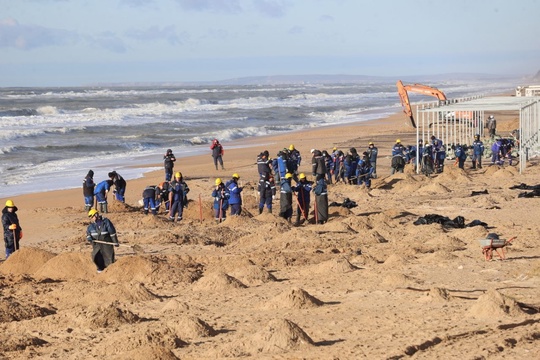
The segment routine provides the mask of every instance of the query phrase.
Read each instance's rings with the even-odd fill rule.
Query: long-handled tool
[[[200,218],[200,222],[204,221],[203,220],[202,205],[202,203],[201,194],[199,194],[199,208]]]
[[[301,212],[303,216],[306,221],[308,220],[308,217],[305,212],[302,205],[301,205],[297,194],[293,192],[293,193],[295,197],[297,202],[298,208],[300,208]]]
[[[136,244],[132,246],[132,245],[123,244],[119,244],[119,246],[123,247],[127,247],[131,249],[133,252],[138,253],[143,253],[144,251],[141,246]],[[105,245],[115,246],[115,244],[114,243],[97,240],[93,240],[93,242],[101,244],[107,244]]]
[[[317,199],[315,199],[314,204],[315,219],[315,223],[317,224],[319,223],[318,218],[318,214]]]
[[[14,246],[15,250],[18,250],[19,249],[16,233],[16,229],[13,229]]]
[[[222,221],[222,212],[223,198],[220,198],[219,207],[219,223],[223,222]],[[220,195],[223,196],[223,195],[224,194]]]

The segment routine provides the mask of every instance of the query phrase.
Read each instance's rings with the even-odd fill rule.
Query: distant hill
[[[449,74],[427,75],[403,76],[380,76],[358,75],[347,75],[343,74],[333,75],[323,75],[319,74],[305,75],[286,75],[264,76],[234,78],[220,81],[205,82],[206,84],[225,85],[255,85],[259,84],[263,85],[286,84],[350,84],[358,83],[381,82],[395,83],[398,80],[410,82],[441,81],[462,80],[474,81],[475,80],[499,80],[516,78],[516,76],[506,75],[482,74],[458,73],[447,73]]]
[[[190,86],[213,85],[281,85],[330,84],[364,84],[373,82],[394,84],[398,80],[410,83],[435,82],[454,81],[458,80],[463,81],[490,81],[517,79],[518,75],[503,75],[472,73],[448,73],[446,74],[403,76],[386,76],[352,75],[341,74],[331,75],[319,74],[297,75],[280,75],[243,77],[212,81],[165,82],[153,83],[108,83],[90,84],[94,86]]]
[[[534,81],[540,81],[540,69],[532,79]]]

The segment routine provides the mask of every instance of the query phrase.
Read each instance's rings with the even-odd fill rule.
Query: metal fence
[[[540,97],[527,97],[501,96],[489,97],[478,96],[465,98],[453,99],[443,102],[434,102],[419,104],[416,109],[417,137],[417,145],[419,140],[423,140],[423,144],[429,143],[432,135],[443,141],[447,153],[451,153],[454,144],[472,144],[475,134],[484,135],[486,119],[486,113],[490,114],[498,111],[513,112],[519,116],[519,128],[514,139],[518,146],[519,166],[520,173],[524,170],[529,159],[540,155]],[[416,171],[420,171],[419,165]]]

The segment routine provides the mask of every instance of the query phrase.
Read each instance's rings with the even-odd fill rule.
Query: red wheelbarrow
[[[501,260],[505,260],[505,256],[506,246],[511,245],[512,241],[518,237],[513,237],[507,240],[505,239],[500,239],[498,235],[494,233],[489,233],[485,239],[480,239],[479,241],[482,248],[482,252],[484,255],[486,261],[491,261],[493,257],[493,251],[495,251]]]

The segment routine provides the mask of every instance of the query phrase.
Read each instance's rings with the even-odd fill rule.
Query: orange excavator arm
[[[401,80],[398,80],[396,84],[400,98],[404,113],[409,117],[412,126],[416,129],[416,124],[414,118],[411,107],[408,94],[409,91],[425,95],[430,96],[436,97],[439,101],[443,101],[447,100],[445,94],[441,91],[435,88],[420,84],[404,85]]]

